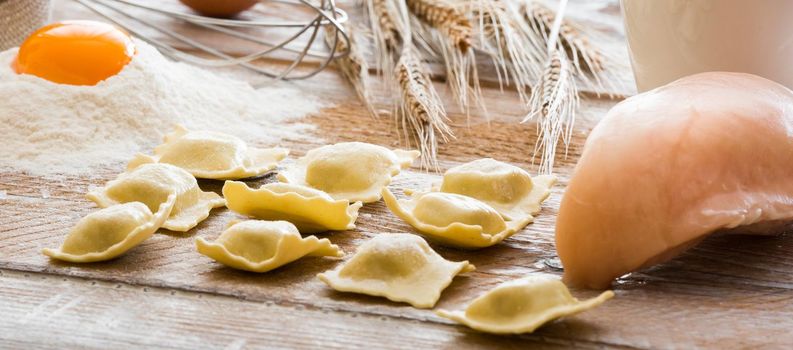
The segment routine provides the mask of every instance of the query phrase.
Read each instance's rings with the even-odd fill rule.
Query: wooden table
[[[671,262],[625,277],[614,284],[616,298],[597,309],[544,327],[532,334],[517,336],[496,336],[479,333],[437,317],[434,313],[377,298],[333,292],[314,276],[339,264],[333,259],[305,259],[266,274],[247,273],[223,267],[194,251],[195,237],[216,237],[234,213],[219,209],[196,229],[184,234],[160,233],[117,260],[101,263],[81,265],[52,262],[39,252],[44,247],[56,247],[77,219],[95,209],[83,196],[89,186],[100,186],[122,169],[116,168],[81,177],[42,178],[6,171],[0,173],[0,307],[0,348],[124,348],[128,347],[197,348],[406,348],[482,348],[486,347],[591,348],[790,348],[793,344],[793,237],[713,237]],[[560,274],[550,263],[555,256],[553,233],[556,209],[586,134],[616,101],[585,93],[573,146],[565,160],[560,156],[558,171],[561,181],[535,223],[498,246],[470,253],[434,245],[438,252],[450,260],[470,260],[478,270],[458,278],[443,294],[437,308],[456,309],[500,282],[539,272]],[[467,126],[465,115],[451,113],[458,140],[441,146],[440,157],[443,169],[481,157],[492,157],[537,171],[528,161],[536,130],[534,125],[517,123],[525,112],[514,94],[491,87],[484,89],[491,113],[490,125],[475,116]],[[390,119],[372,120],[334,70],[327,70],[314,79],[294,84],[331,99],[334,105],[302,121],[315,125],[312,142],[285,139],[283,143],[297,156],[320,144],[356,140],[397,147],[397,135]],[[323,234],[348,252],[379,232],[413,232],[380,202],[363,207],[356,230]],[[439,177],[414,168],[395,178],[394,189],[423,188]],[[55,18],[89,17],[71,1],[56,1]],[[201,182],[206,190],[219,190],[220,182]],[[594,296],[594,291],[574,290],[579,298]],[[606,11],[615,17],[617,8],[612,4]]]

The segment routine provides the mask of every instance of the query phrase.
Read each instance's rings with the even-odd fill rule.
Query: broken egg
[[[23,42],[12,65],[16,73],[33,75],[55,83],[75,85],[94,85],[118,73],[133,59],[136,49],[132,39],[126,32],[110,24],[95,21],[80,20],[53,23],[37,30]]]

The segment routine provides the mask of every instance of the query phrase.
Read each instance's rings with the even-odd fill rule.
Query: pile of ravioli
[[[44,254],[56,259],[78,263],[102,261],[117,257],[150,237],[160,228],[182,232],[189,231],[209,216],[212,209],[224,206],[248,218],[231,220],[224,231],[213,241],[197,237],[196,248],[199,253],[229,267],[255,272],[266,272],[307,256],[340,258],[346,254],[326,238],[319,239],[312,233],[354,229],[359,209],[365,204],[383,200],[392,212],[414,228],[419,235],[403,233],[379,234],[362,244],[351,258],[333,270],[318,274],[319,279],[335,290],[379,296],[419,308],[432,308],[455,276],[476,269],[469,261],[455,262],[446,260],[431,248],[426,241],[463,249],[479,249],[494,245],[513,235],[531,223],[556,180],[553,176],[532,177],[520,168],[488,158],[474,161],[449,169],[440,183],[425,190],[406,190],[407,199],[400,199],[387,188],[395,175],[411,165],[420,154],[416,151],[393,150],[380,146],[358,142],[339,143],[313,149],[277,175],[279,182],[265,184],[255,190],[238,180],[260,176],[273,170],[290,153],[284,148],[252,148],[235,136],[209,131],[192,131],[178,126],[151,155],[138,154],[130,161],[125,172],[86,196],[101,208],[78,221],[59,249],[43,249]],[[483,331],[495,333],[530,333],[547,322],[597,306],[614,295],[609,291],[583,302],[572,297],[563,283],[553,276],[531,276],[503,284],[477,298],[463,311],[437,311],[439,315]],[[225,180],[221,195],[199,189],[197,178]]]

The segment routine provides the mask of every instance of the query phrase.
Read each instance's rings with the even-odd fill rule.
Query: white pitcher
[[[751,73],[762,76],[793,88],[793,1],[789,0],[621,0],[621,7],[638,91],[645,91],[694,73],[709,71],[730,71]]]

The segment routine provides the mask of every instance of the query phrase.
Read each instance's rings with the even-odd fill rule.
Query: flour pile
[[[0,54],[0,172],[14,170],[38,175],[87,173],[97,169],[127,162],[137,152],[149,152],[177,122],[193,130],[213,130],[228,133],[260,146],[276,146],[282,138],[300,138],[309,126],[304,124],[286,122],[318,111],[322,106],[319,99],[294,88],[276,85],[257,90],[244,82],[224,77],[200,68],[168,60],[153,47],[137,40],[137,53],[133,60],[118,74],[94,86],[77,86],[56,84],[34,76],[16,74],[10,67],[18,49],[10,49]]]

